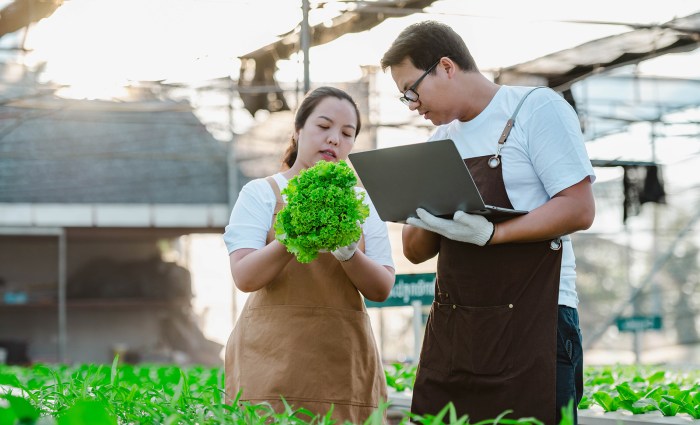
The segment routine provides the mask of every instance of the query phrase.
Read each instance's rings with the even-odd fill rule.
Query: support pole
[[[67,325],[66,302],[66,294],[67,280],[66,275],[67,271],[66,262],[67,252],[66,234],[65,229],[61,229],[58,238],[58,358],[60,363],[66,363],[67,355]]]
[[[416,364],[418,363],[420,357],[422,338],[422,304],[420,300],[415,300],[411,302],[414,314],[413,317],[414,343],[414,352],[413,363]]]
[[[308,14],[309,16],[309,0],[302,0],[302,9],[303,15],[300,38],[301,42],[301,49],[303,53],[304,83],[304,95],[309,92],[310,88],[309,56],[310,42],[310,32]]]

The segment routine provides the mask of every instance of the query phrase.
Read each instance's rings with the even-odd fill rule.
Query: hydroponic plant
[[[331,418],[332,410],[322,415],[315,415],[286,403],[284,412],[274,411],[268,403],[255,404],[237,399],[229,404],[224,399],[223,368],[192,367],[184,368],[160,365],[119,365],[117,356],[111,366],[90,364],[73,366],[36,364],[30,367],[0,365],[0,425],[120,425],[135,424],[172,425],[179,424],[220,425],[233,424],[258,425],[279,424],[302,425],[360,425],[347,422],[341,424]],[[449,404],[436,415],[417,416],[406,412],[400,424],[416,423],[424,425],[470,424],[468,416],[458,416],[453,405]],[[386,374],[397,377],[388,381],[394,383],[403,381],[398,387],[412,387],[410,376],[414,367],[394,366]],[[479,422],[471,425],[513,424],[522,425],[542,425],[534,418],[511,419],[503,417],[510,412],[506,411],[498,418]],[[390,402],[383,403],[361,425],[384,425]],[[560,425],[573,424],[563,420]]]
[[[354,190],[357,180],[353,171],[345,161],[331,162],[321,160],[310,168],[303,170],[289,181],[287,187],[280,192],[286,196],[287,205],[278,213],[275,225],[276,238],[302,263],[309,263],[317,257],[319,250],[331,251],[358,241],[362,233],[361,225],[369,215],[369,209],[363,202],[365,193]]]

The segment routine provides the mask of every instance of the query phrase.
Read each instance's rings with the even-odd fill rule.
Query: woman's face
[[[295,132],[298,143],[298,152],[296,161],[293,168],[301,169],[310,167],[320,160],[335,162],[342,160],[346,160],[354,144],[357,122],[357,117],[354,106],[347,100],[333,97],[326,97],[318,103],[314,111],[310,114],[303,127]]]

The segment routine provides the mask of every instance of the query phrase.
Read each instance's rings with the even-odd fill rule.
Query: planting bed
[[[301,412],[290,407],[284,412],[275,412],[265,406],[242,403],[226,404],[223,399],[223,372],[221,368],[183,367],[151,365],[119,365],[117,359],[112,365],[34,366],[25,368],[0,365],[0,425],[70,425],[183,424],[258,424],[281,423],[305,425],[329,425],[333,422],[328,415],[311,420]],[[588,368],[586,372],[585,395],[579,406],[579,423],[583,425],[650,424],[700,425],[700,375],[698,371],[669,371],[651,367],[635,368],[618,366],[611,368]],[[386,376],[390,391],[389,403],[373,413],[363,425],[381,424],[385,410],[389,424],[404,424],[408,422],[412,386],[415,378],[415,366],[395,365],[387,367]],[[420,424],[468,424],[465,417],[458,417],[449,403],[440,415],[422,418],[412,417],[413,422]],[[523,425],[541,425],[536,421],[520,421],[503,418],[496,418],[478,424]],[[560,425],[572,425],[571,417],[565,417]]]
[[[654,424],[700,425],[700,370],[694,369],[673,370],[652,366],[618,366],[608,367],[587,367],[584,373],[584,395],[578,409],[579,425],[606,425],[627,424],[631,425]],[[390,396],[389,414],[398,417],[407,412],[410,407],[410,385],[400,385]],[[408,367],[402,370],[400,365],[394,365],[394,369],[387,372],[390,387],[392,383],[391,375],[400,376],[403,383],[412,382],[410,378],[411,373],[415,374],[415,367]]]
[[[632,414],[628,412],[605,412],[601,409],[585,409],[578,411],[578,423],[581,425],[618,425],[616,424],[631,425],[668,424],[679,425],[700,424],[700,420],[694,419],[687,415],[683,414],[672,416],[663,416],[659,411],[640,414]]]
[[[596,407],[589,409],[582,409],[578,410],[578,425],[648,425],[652,424],[681,425],[700,425],[700,420],[694,419],[686,414],[681,414],[674,416],[663,416],[659,411],[642,414],[633,414],[629,412],[606,412],[601,408]],[[405,418],[407,413],[410,409],[410,400],[411,394],[408,392],[397,393],[393,391],[390,395],[391,403],[387,412],[388,423],[391,425],[399,424]]]

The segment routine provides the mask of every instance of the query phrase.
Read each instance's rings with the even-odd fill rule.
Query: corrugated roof
[[[523,63],[499,70],[497,81],[504,84],[525,78],[538,78],[544,80],[545,84],[559,91],[567,90],[572,84],[589,76],[670,53],[695,50],[700,44],[700,12],[670,21],[664,24],[640,26],[628,32],[591,41],[575,47],[557,52]]]
[[[0,202],[53,203],[131,203],[228,204],[228,172],[225,146],[211,136],[187,104],[162,101],[124,103],[82,100],[68,100],[48,97],[10,102],[0,106]]]
[[[593,76],[572,85],[572,92],[581,121],[586,140],[595,140],[610,135],[626,131],[630,125],[639,122],[650,122],[664,125],[681,124],[677,119],[669,118],[672,114],[700,106],[700,80],[667,77],[634,75],[634,69],[626,70],[624,68],[609,74]],[[661,127],[656,132],[656,137],[663,137],[665,132]]]
[[[563,93],[564,97],[575,107],[581,119],[585,138],[589,141],[626,131],[631,124],[639,122],[655,122],[667,124],[666,117],[671,114],[700,106],[700,80],[639,75],[634,66],[644,61],[668,54],[677,53],[686,55],[690,64],[698,56],[693,53],[700,45],[700,12],[656,25],[636,25],[632,31],[595,40],[516,65],[499,70],[496,81],[503,84],[521,84],[546,85]]]

